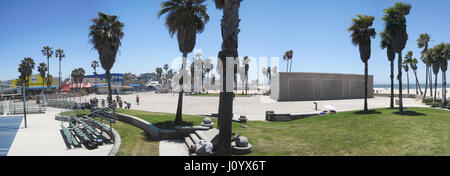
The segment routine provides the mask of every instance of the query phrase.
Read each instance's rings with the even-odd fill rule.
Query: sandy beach
[[[389,88],[374,88],[374,95],[382,95],[389,94],[391,93],[391,89]],[[442,90],[443,89],[439,88],[437,90],[437,98],[442,98]],[[409,95],[416,95],[416,89],[411,89],[410,87],[409,91]],[[407,95],[408,90],[406,89],[402,89],[402,93],[403,95]],[[447,88],[447,98],[450,98],[450,88]],[[394,94],[398,94],[399,90],[400,89],[394,89]],[[430,89],[428,89],[427,92],[427,96],[430,96]],[[425,90],[424,88],[423,88],[422,89],[423,94]],[[435,92],[433,87],[433,97]],[[419,94],[417,95],[421,95],[419,90],[418,92]]]

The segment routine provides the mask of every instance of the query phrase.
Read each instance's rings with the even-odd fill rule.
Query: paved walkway
[[[317,113],[323,111],[326,105],[331,105],[335,107],[337,111],[363,110],[364,99],[329,100],[318,101],[318,111],[314,110],[314,101],[292,101],[278,102],[272,99],[268,96],[260,96],[244,97],[236,97],[233,103],[233,112],[236,119],[241,115],[246,115],[249,120],[265,120],[265,111],[272,110],[276,113],[288,113],[292,114],[313,113]],[[136,94],[126,95],[121,95],[122,99],[128,102],[132,102],[131,109],[157,112],[176,113],[178,94],[155,94],[152,92],[147,93],[139,93],[140,105],[137,105],[135,100]],[[183,101],[183,114],[198,115],[210,115],[218,112],[219,97],[184,96]],[[386,97],[376,97],[368,99],[368,105],[370,109],[377,108],[389,107],[390,98]],[[404,98],[404,107],[426,107],[422,104],[420,99]],[[88,100],[94,97],[106,99],[107,95],[90,95],[85,98]]]
[[[159,156],[189,156],[188,148],[187,147],[184,140],[164,140],[159,142]]]
[[[85,148],[67,149],[67,148],[60,130],[61,122],[54,119],[55,115],[63,111],[62,109],[48,107],[45,114],[31,114],[27,115],[27,123],[28,127],[24,129],[24,119],[22,122],[9,151],[8,156],[107,156],[114,145],[111,144],[101,146],[97,149],[89,150]]]

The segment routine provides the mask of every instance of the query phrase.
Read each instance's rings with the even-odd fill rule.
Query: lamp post
[[[26,97],[25,97],[26,95],[25,90],[26,92],[25,85],[26,84],[22,83],[22,89],[23,87],[22,95],[24,111],[25,129],[26,127],[27,129],[27,123],[26,110],[27,112],[26,105]]]

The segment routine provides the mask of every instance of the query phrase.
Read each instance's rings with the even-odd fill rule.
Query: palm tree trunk
[[[231,140],[233,109],[233,105],[234,91],[226,89],[226,58],[229,57],[238,58],[238,53],[237,49],[238,45],[239,21],[240,22],[239,16],[240,0],[225,0],[224,5],[222,10],[223,14],[221,26],[222,32],[222,37],[223,41],[221,50],[218,54],[223,63],[223,75],[224,79],[222,81],[223,85],[223,89],[221,93],[222,108],[219,113],[220,129],[217,144],[217,154],[224,156],[231,156],[232,152],[231,144]]]
[[[289,58],[287,61],[286,72],[288,72],[289,64]]]
[[[246,89],[245,93],[247,96],[248,92],[248,74],[246,74],[246,86],[245,91]]]
[[[365,89],[364,104],[364,112],[368,112],[367,97],[367,92],[368,90],[367,91],[368,87],[367,89],[368,84],[367,86],[368,82],[368,61],[366,61],[365,64]]]
[[[430,67],[426,66],[426,77],[425,90],[423,95],[422,102],[425,102],[425,100],[427,92],[428,86],[428,79],[429,75],[428,77],[429,72],[429,68]]]
[[[398,96],[399,98],[399,111],[402,112],[403,112],[403,102],[402,97],[403,99],[402,92],[402,54],[400,51],[398,54],[398,76],[397,78],[399,82],[399,92]]]
[[[410,89],[409,84],[409,74],[407,71],[407,94],[409,97],[409,87]]]
[[[442,96],[443,100],[444,106],[447,106],[447,77],[446,72],[443,72],[442,75],[443,76],[442,85],[443,89],[442,92],[443,98]]]
[[[43,80],[42,95],[44,95],[45,85],[45,78],[42,78]]]
[[[423,95],[423,93],[421,89],[420,83],[417,76],[417,72],[415,69],[414,72],[416,80],[417,85],[419,89],[420,95]],[[417,90],[417,87],[416,88]]]
[[[178,100],[177,106],[177,110],[176,114],[175,123],[177,125],[181,123],[182,121],[182,112],[183,96],[184,90],[183,88],[184,76],[182,76],[181,79],[183,82],[180,83],[181,88],[181,92],[180,90]],[[182,69],[185,69],[187,60],[187,53],[183,53],[183,62]]]
[[[429,75],[428,73],[429,77],[430,91],[430,97],[433,97],[433,85],[432,87],[433,84],[432,79],[433,81],[432,77],[433,73],[432,71],[432,67],[430,63],[429,70]]]
[[[94,87],[94,92],[97,93],[96,91],[97,83],[97,75],[96,68],[94,68],[95,76],[94,80],[95,78],[94,83],[95,86]]]
[[[393,109],[394,107],[394,60],[391,60],[390,63],[391,73],[390,77],[391,81],[391,89],[390,104],[390,108]]]
[[[47,78],[49,74],[49,58],[47,55]],[[47,86],[47,90],[49,90],[49,86]],[[47,83],[47,85],[48,85],[48,84]]]
[[[290,60],[290,68],[289,72],[293,71],[291,70],[292,68],[292,57]]]
[[[437,74],[435,74],[435,90],[434,94],[433,103],[437,102],[436,101],[437,89]]]
[[[59,91],[58,89],[59,94],[61,94],[61,58],[59,61],[59,88],[58,86]]]
[[[112,97],[111,83],[110,78],[111,80],[110,71],[108,70],[106,70],[106,76],[108,87],[108,100],[111,101],[110,104],[112,101],[113,100]]]

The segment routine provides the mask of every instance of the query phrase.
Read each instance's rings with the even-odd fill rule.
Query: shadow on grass
[[[175,127],[176,126],[193,126],[193,123],[191,122],[182,121],[181,123],[177,125],[175,125],[174,121],[166,121],[162,122],[154,123],[153,125],[161,129],[174,129]]]
[[[381,114],[381,112],[374,110],[368,110],[367,112],[363,111],[359,111],[353,113],[355,114],[363,115],[366,114]]]
[[[416,112],[414,111],[408,111],[398,112],[399,111],[393,113],[398,115],[413,116],[423,116],[426,114]]]

